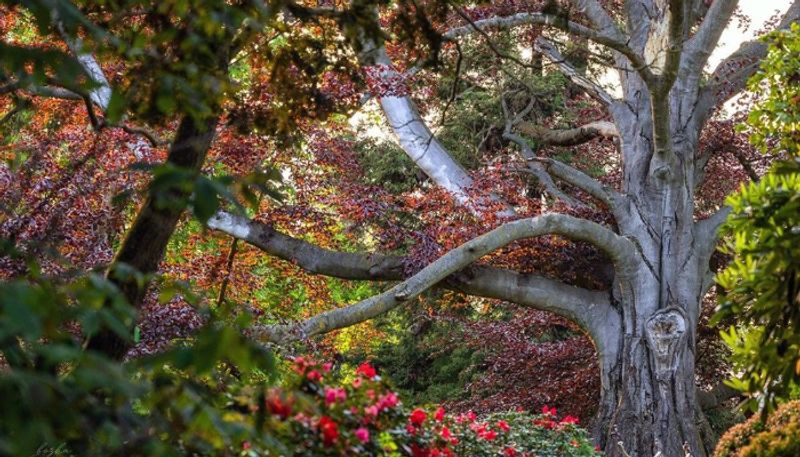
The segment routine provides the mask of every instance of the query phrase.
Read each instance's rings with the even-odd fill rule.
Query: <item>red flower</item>
[[[551,408],[545,405],[544,407],[543,405],[542,412],[545,415],[557,416],[557,412],[556,408]]]
[[[265,405],[269,413],[278,416],[281,420],[285,419],[291,415],[292,411],[292,407],[291,402],[285,401],[276,393],[272,393],[265,401]]]
[[[322,376],[317,370],[311,370],[307,375],[307,379],[313,382],[315,382],[321,380]]]
[[[506,421],[502,420],[501,420],[497,422],[497,427],[501,429],[502,431],[507,432],[510,430],[510,427]]]
[[[323,442],[326,446],[330,446],[338,439],[339,435],[338,426],[336,422],[331,418],[327,416],[322,416],[318,423],[318,429],[322,434],[323,438]]]
[[[561,420],[561,424],[578,424],[579,420],[578,418],[570,415],[567,415]]]
[[[417,409],[413,410],[409,418],[411,423],[417,426],[421,426],[427,417],[425,411],[420,408],[415,408]]]
[[[489,430],[484,432],[479,436],[482,438],[488,441],[492,441],[493,440],[497,437],[497,433],[493,430]]]
[[[452,435],[448,427],[444,426],[443,426],[440,432],[441,437],[445,439],[450,439]]]
[[[441,406],[439,406],[434,415],[434,419],[438,422],[440,422],[444,419],[445,413],[445,409]]]
[[[514,448],[509,446],[504,449],[504,455],[508,457],[515,457],[517,456],[517,452]]]
[[[369,379],[374,378],[377,374],[375,369],[367,362],[363,362],[357,369],[355,373],[360,374]]]

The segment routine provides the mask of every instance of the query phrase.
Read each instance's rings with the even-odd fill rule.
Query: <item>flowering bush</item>
[[[586,432],[577,425],[578,419],[568,415],[559,419],[555,409],[546,407],[541,414],[510,412],[479,417],[473,413],[449,416],[441,406],[434,409],[416,408],[410,411],[404,408],[397,396],[380,378],[373,367],[365,362],[356,369],[355,376],[339,383],[332,381],[330,364],[317,364],[299,356],[294,362],[292,372],[282,389],[270,389],[264,401],[277,440],[295,455],[409,455],[417,457],[482,456],[558,456],[571,457],[600,455],[588,441]]]
[[[736,425],[727,431],[721,438],[714,453],[714,457],[794,457],[800,455],[800,401],[792,401],[783,405],[768,417],[767,422],[762,422],[760,416],[755,415],[747,421]]]

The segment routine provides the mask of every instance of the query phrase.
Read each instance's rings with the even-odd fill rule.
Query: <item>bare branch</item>
[[[611,122],[607,121],[594,121],[578,127],[569,129],[551,129],[528,122],[521,122],[516,125],[515,129],[543,144],[554,146],[574,146],[586,143],[594,139],[602,137],[607,138],[611,138],[618,137],[618,132],[615,125]]]
[[[635,249],[629,240],[596,223],[562,214],[549,214],[530,219],[523,219],[507,223],[450,251],[414,275],[385,292],[349,306],[325,312],[301,322],[291,324],[258,326],[253,329],[254,336],[265,340],[282,343],[304,338],[353,325],[378,316],[408,301],[489,253],[520,239],[550,234],[560,235],[576,240],[591,242],[603,250],[612,258],[619,274],[629,274],[636,259]]]
[[[573,186],[586,192],[601,201],[607,206],[612,209],[617,207],[622,197],[617,192],[588,175],[582,171],[557,160],[550,158],[536,158],[532,160],[546,164],[544,169],[551,175]]]
[[[519,113],[512,117],[506,102],[505,97],[501,97],[501,104],[506,119],[505,127],[502,137],[516,144],[520,149],[522,156],[526,160],[527,170],[536,177],[539,182],[549,193],[569,206],[576,208],[587,208],[587,205],[562,191],[554,182],[551,177],[538,162],[531,161],[536,157],[534,152],[524,139],[518,135],[514,134],[512,130],[532,109],[536,98],[532,98],[526,107]]]
[[[654,76],[642,56],[631,48],[622,40],[618,32],[612,35],[608,34],[617,28],[607,28],[602,32],[593,29],[571,21],[559,16],[539,13],[519,13],[514,15],[502,17],[496,17],[475,21],[465,26],[454,28],[442,35],[447,39],[453,39],[465,36],[477,31],[500,28],[511,28],[516,26],[533,24],[540,25],[546,25],[568,33],[586,38],[620,53],[630,61],[633,69],[637,71],[645,81],[654,81]]]
[[[534,49],[546,57],[554,64],[558,67],[561,72],[574,83],[581,87],[585,90],[594,98],[605,105],[610,105],[614,102],[614,98],[604,90],[601,86],[582,75],[570,64],[567,61],[552,42],[540,36],[534,43]]]

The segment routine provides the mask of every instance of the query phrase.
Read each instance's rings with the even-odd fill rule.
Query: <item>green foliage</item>
[[[458,399],[463,396],[467,385],[479,371],[484,356],[478,351],[453,343],[464,330],[458,323],[434,322],[427,323],[431,326],[424,331],[415,332],[412,328],[412,319],[404,314],[396,314],[385,330],[395,336],[384,340],[376,350],[374,362],[396,386],[403,395],[418,404],[437,403]]]
[[[410,191],[417,187],[418,175],[417,167],[409,157],[395,143],[387,141],[378,141],[368,138],[354,143],[354,148],[358,156],[359,163],[364,171],[364,179],[367,183],[382,186],[390,192],[399,193]]]
[[[751,83],[752,90],[763,90],[763,97],[748,119],[748,126],[753,132],[751,141],[762,150],[786,153],[787,159],[776,164],[761,181],[745,185],[726,201],[733,210],[721,231],[725,241],[722,251],[734,257],[732,262],[716,279],[727,291],[715,316],[716,321],[733,316],[743,328],[732,328],[723,334],[724,341],[732,348],[736,371],[742,375],[731,381],[731,386],[753,395],[747,405],[752,409],[759,407],[772,407],[776,401],[787,397],[800,381],[800,251],[800,128],[800,90],[795,82],[800,81],[800,25],[794,24],[791,30],[770,34],[770,50],[761,70]]]
[[[7,366],[0,371],[0,395],[8,400],[0,410],[0,455],[32,455],[38,451],[60,455],[107,456],[229,455],[246,441],[262,443],[265,448],[272,446],[258,424],[251,420],[250,405],[257,398],[256,391],[273,369],[272,355],[242,336],[241,328],[249,323],[247,316],[224,324],[212,314],[208,325],[191,340],[158,356],[121,364],[83,347],[83,341],[107,328],[126,339],[135,314],[114,285],[100,276],[91,274],[69,283],[61,283],[39,275],[35,265],[30,264],[30,276],[3,282],[0,286],[0,353]]]
[[[764,423],[759,416],[754,416],[746,422],[736,425],[722,436],[714,453],[714,457],[794,457],[800,454],[800,402],[795,401],[784,404],[768,417]]]

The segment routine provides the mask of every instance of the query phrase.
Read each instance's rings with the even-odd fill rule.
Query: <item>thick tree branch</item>
[[[385,292],[348,306],[325,312],[301,322],[291,324],[256,326],[252,331],[254,336],[272,342],[283,343],[320,334],[366,321],[389,311],[408,301],[489,253],[520,239],[551,234],[560,235],[576,240],[591,242],[608,254],[621,274],[629,273],[636,255],[631,242],[597,223],[561,214],[548,214],[538,217],[509,222],[450,251],[424,268],[419,272]],[[547,296],[555,298],[555,290]]]
[[[536,161],[536,155],[524,139],[518,135],[509,132],[505,132],[502,137],[514,143],[519,147],[519,148],[528,168],[524,170],[529,172],[534,175],[539,182],[549,193],[569,206],[575,208],[589,208],[586,204],[562,191],[555,183],[552,178],[540,163]]]
[[[381,94],[378,100],[390,127],[393,131],[402,149],[431,180],[451,194],[460,203],[476,215],[480,215],[487,204],[499,202],[499,196],[487,195],[485,201],[478,201],[470,195],[472,180],[463,167],[452,158],[444,146],[438,141],[421,116],[410,96],[409,95]],[[402,81],[402,75],[396,72],[383,46],[379,46],[373,42],[365,42],[360,56],[361,64],[379,69],[381,78],[391,81]],[[513,208],[507,205],[500,213],[499,216],[510,216],[514,214]]]
[[[545,145],[556,146],[574,146],[586,143],[596,138],[602,137],[607,138],[619,137],[616,127],[612,122],[606,121],[594,121],[578,127],[569,129],[551,129],[529,122],[520,122],[514,128],[521,133]]]
[[[269,226],[240,216],[224,212],[219,212],[207,221],[208,227],[242,240],[275,257],[294,263],[301,268],[312,273],[352,280],[401,280],[405,278],[403,268],[404,262],[402,258],[374,253],[369,254],[332,251],[281,233]]]
[[[731,18],[739,0],[716,0],[711,5],[704,17],[697,31],[688,41],[684,47],[684,53],[681,72],[699,79],[703,69]]]
[[[617,207],[622,196],[612,189],[593,178],[580,170],[557,160],[550,158],[534,158],[533,160],[544,164],[545,170],[551,175],[573,186],[586,192],[601,201],[607,206],[612,209]]]

